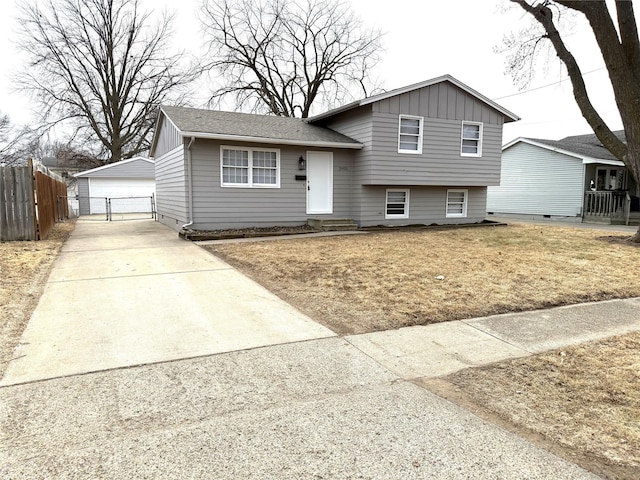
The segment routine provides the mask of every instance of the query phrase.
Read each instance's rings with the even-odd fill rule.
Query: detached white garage
[[[79,215],[106,214],[108,204],[113,213],[151,213],[155,194],[155,178],[154,161],[140,156],[96,168],[75,174],[78,181]]]

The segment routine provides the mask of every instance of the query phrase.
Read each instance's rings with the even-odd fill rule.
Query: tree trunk
[[[554,22],[554,11],[551,2],[530,2],[526,0],[511,0],[535,18],[546,31],[546,36],[553,46],[559,58],[565,65],[573,87],[574,97],[582,114],[600,141],[613,155],[624,163],[637,185],[640,185],[640,81],[635,74],[640,71],[640,43],[631,2],[617,2],[618,9],[619,31],[623,37],[621,41],[607,6],[604,1],[555,0],[556,3],[584,14],[592,29],[605,63],[623,125],[625,136],[624,142],[611,130],[590,101],[582,73],[575,58],[567,48],[561,35]],[[634,242],[640,243],[640,228],[632,238]]]
[[[636,183],[636,195],[640,189],[640,148],[639,141],[633,138],[627,139],[628,151],[624,162],[628,168],[629,172],[633,177]],[[640,243],[640,225],[638,229],[632,237],[632,242],[636,243]]]

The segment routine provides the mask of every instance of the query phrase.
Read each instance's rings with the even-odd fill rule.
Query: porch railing
[[[607,217],[620,217],[626,219],[627,223],[630,213],[631,199],[628,192],[614,191],[585,191],[584,212],[584,216]]]

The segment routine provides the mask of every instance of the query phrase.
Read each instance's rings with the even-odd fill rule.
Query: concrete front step
[[[343,219],[335,218],[319,219],[308,219],[308,225],[314,228],[318,229],[322,231],[342,231],[357,230],[359,225],[351,219]]]

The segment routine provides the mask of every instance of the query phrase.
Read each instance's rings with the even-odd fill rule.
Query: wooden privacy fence
[[[66,200],[67,190],[65,182],[58,176],[52,173],[43,166],[29,161],[29,166],[11,167],[0,167],[0,241],[29,240],[37,240],[46,238],[56,222],[69,217],[68,203]]]

